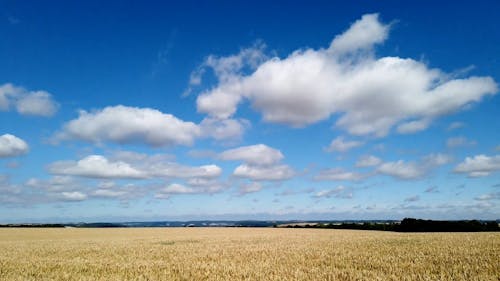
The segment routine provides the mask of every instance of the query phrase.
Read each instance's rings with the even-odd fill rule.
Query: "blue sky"
[[[499,219],[500,208],[500,125],[498,121],[500,68],[498,54],[500,39],[495,5],[492,1],[400,3],[396,1],[362,2],[309,1],[236,3],[232,1],[167,3],[127,1],[78,1],[0,1],[0,222],[102,221],[188,219],[398,219],[409,217],[440,219]]]

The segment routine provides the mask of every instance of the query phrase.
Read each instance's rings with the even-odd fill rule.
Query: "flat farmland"
[[[500,233],[402,233],[371,231],[318,229],[255,228],[76,228],[0,228],[0,280],[500,280]]]

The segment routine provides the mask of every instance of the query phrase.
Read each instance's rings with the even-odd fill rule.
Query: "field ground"
[[[484,280],[500,280],[500,233],[402,233],[348,230],[267,228],[140,228],[78,229],[9,228],[0,230],[0,280]]]

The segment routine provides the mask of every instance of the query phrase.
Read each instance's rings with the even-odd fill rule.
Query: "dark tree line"
[[[496,221],[460,220],[462,221],[448,221],[426,220],[410,218],[406,218],[399,222],[382,223],[378,222],[348,223],[326,223],[286,226],[293,228],[314,228],[337,229],[375,230],[384,231],[409,232],[469,232],[492,231],[500,231],[500,227]]]

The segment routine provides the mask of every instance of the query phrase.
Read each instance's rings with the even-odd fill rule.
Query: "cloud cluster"
[[[478,155],[471,157],[466,157],[464,161],[460,163],[455,167],[454,172],[467,174],[470,177],[482,177],[490,175],[492,173],[500,171],[500,155],[490,156],[485,155],[481,154],[482,155]]]
[[[279,181],[288,179],[294,176],[294,170],[287,165],[278,163],[285,157],[280,151],[263,144],[259,144],[255,145],[245,146],[227,150],[219,154],[218,158],[222,160],[236,160],[244,162],[234,169],[233,176],[256,181]]]
[[[9,134],[5,134],[0,136],[0,158],[12,157],[21,155],[26,153],[29,151],[29,147],[27,143],[23,140],[13,135]]]
[[[394,126],[399,133],[412,133],[424,130],[437,118],[460,110],[468,104],[480,101],[484,96],[495,94],[498,90],[497,83],[490,77],[471,77],[456,79],[437,69],[431,69],[423,63],[409,58],[389,57],[376,58],[373,51],[375,46],[384,42],[388,36],[390,26],[380,22],[377,14],[367,14],[357,21],[343,33],[335,37],[328,48],[315,50],[311,49],[297,50],[284,59],[276,57],[262,60],[255,70],[246,75],[237,67],[214,68],[218,81],[216,87],[201,93],[197,99],[197,110],[214,117],[224,119],[233,116],[242,100],[248,100],[253,108],[261,113],[264,121],[284,124],[294,127],[301,127],[327,119],[334,114],[340,116],[335,122],[336,127],[343,129],[354,135],[386,136]]]
[[[18,87],[12,84],[8,83],[0,86],[0,111],[7,111],[13,108],[19,113],[23,115],[30,115],[46,117],[53,116],[57,111],[60,105],[55,101],[54,101],[51,94],[45,91],[29,91],[21,87]]]
[[[163,113],[155,109],[132,107],[120,105],[107,107],[92,112],[80,111],[79,117],[68,122],[64,126],[53,138],[54,142],[73,139],[96,143],[111,142],[123,144],[137,143],[155,146],[192,145],[197,138],[206,137],[211,137],[217,140],[239,138],[243,133],[246,121],[233,119],[220,120],[211,118],[206,118],[199,124],[182,120],[170,114]]]

